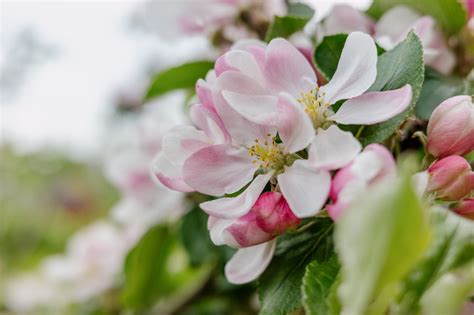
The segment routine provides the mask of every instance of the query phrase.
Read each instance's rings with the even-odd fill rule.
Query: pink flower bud
[[[440,104],[432,113],[427,129],[428,137],[427,149],[429,153],[436,157],[445,157],[451,155],[463,155],[474,150],[474,108],[471,97],[472,96],[462,95],[449,98]]]
[[[470,194],[474,188],[474,174],[471,170],[471,166],[463,157],[454,155],[439,160],[430,166],[428,170],[430,177],[427,189],[428,192],[435,192],[438,198],[448,201],[457,201]]]
[[[288,230],[294,229],[299,225],[300,221],[292,212],[288,204],[281,194],[276,192],[264,192],[256,202],[251,211],[256,212],[257,222],[258,226],[263,230],[273,235],[279,235]]]
[[[210,217],[208,225],[213,242],[217,245],[225,244],[235,248],[248,247],[266,242],[283,233],[288,230],[294,229],[299,225],[300,221],[292,212],[288,204],[281,194],[276,192],[266,192],[261,195],[248,213],[240,218],[233,220],[220,219],[215,217]]]
[[[453,210],[459,215],[469,219],[474,220],[474,198],[468,198],[466,199],[461,201]]]
[[[351,203],[370,186],[386,178],[395,174],[396,170],[395,162],[391,153],[383,146],[376,144],[371,144],[364,149],[364,151],[355,158],[352,163],[338,171],[331,184],[330,197],[333,203],[327,206],[328,213],[333,220],[337,220]]]

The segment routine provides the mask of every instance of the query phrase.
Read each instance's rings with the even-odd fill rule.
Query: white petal
[[[277,97],[269,95],[259,95],[243,94],[225,90],[221,92],[224,98],[231,107],[245,118],[258,124],[275,125],[276,121],[277,101]]]
[[[412,176],[412,181],[416,194],[421,198],[424,194],[426,192],[429,180],[429,174],[427,171],[423,171],[417,173]]]
[[[329,172],[325,170],[316,170],[308,166],[307,160],[296,160],[291,167],[285,168],[285,172],[278,176],[278,181],[280,188],[292,211],[299,218],[303,218],[312,216],[318,213],[327,199],[329,193],[331,180]]]
[[[320,129],[313,140],[308,153],[309,157],[308,159],[312,167],[317,168],[321,168],[331,170],[342,168],[353,160],[361,150],[361,145],[355,137],[349,132],[343,131],[335,125],[331,125],[327,130]]]
[[[276,245],[276,239],[268,242],[246,248],[239,249],[227,263],[225,267],[225,274],[228,281],[234,284],[241,284],[250,282],[258,278],[265,270],[272,260]]]
[[[377,72],[376,63],[377,65],[377,52],[375,44],[373,40],[369,35],[359,32],[352,32],[347,38],[335,73],[330,81],[319,90],[325,94],[324,100],[332,104],[339,100],[352,98],[360,95],[364,92],[372,85],[376,78]]]
[[[239,246],[238,242],[225,230],[236,221],[232,219],[226,220],[228,219],[221,219],[210,216],[208,219],[208,228],[210,235],[211,240],[214,244],[218,246],[222,245],[226,245],[230,246],[234,248],[238,248]]]
[[[279,98],[278,103],[278,131],[284,145],[286,154],[288,152],[293,153],[305,149],[310,143],[315,133],[313,125],[308,115],[303,110],[300,104],[294,102],[289,95],[282,94]]]
[[[341,124],[358,124],[369,125],[382,122],[390,119],[403,112],[410,104],[412,96],[412,91],[411,86],[408,84],[396,90],[377,92],[370,92],[349,100],[344,103],[339,109],[336,114],[328,118],[329,119]]]
[[[242,192],[239,196],[231,198],[222,198],[202,203],[199,205],[203,210],[210,215],[221,218],[226,219],[238,218],[248,213],[248,212],[255,203],[258,198],[273,174],[273,172],[262,175],[258,175],[244,192]]]

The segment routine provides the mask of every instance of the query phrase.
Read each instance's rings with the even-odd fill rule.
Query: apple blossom
[[[163,136],[162,150],[155,157],[151,168],[155,179],[160,183],[170,189],[182,192],[191,192],[195,190],[184,181],[183,169],[183,165],[187,158],[195,152],[202,148],[216,144],[222,144],[230,142],[230,137],[219,116],[216,111],[212,94],[212,84],[215,79],[215,74],[211,71],[206,78],[207,81],[201,80],[197,83],[196,92],[201,102],[192,106],[190,112],[192,121],[196,127],[187,125],[173,127],[168,133]]]
[[[467,196],[474,190],[474,172],[472,172],[470,164],[461,156],[452,155],[441,159],[432,164],[428,169],[428,172],[430,176],[427,189],[428,192],[435,192],[438,198],[449,201],[455,201]]]
[[[5,294],[4,296],[5,300],[4,302],[8,309],[18,314],[34,314],[39,309],[51,311],[59,311],[65,303],[65,297],[63,292],[39,273],[30,273],[26,274],[18,275],[8,280],[4,288]]]
[[[427,133],[428,136],[427,149],[429,153],[436,157],[445,157],[451,155],[463,155],[474,150],[474,106],[472,102],[472,97],[467,95],[461,95],[449,98],[436,107],[431,116],[428,124]]]
[[[456,207],[452,210],[462,216],[468,218],[472,220],[474,220],[474,198],[466,198],[458,203]]]
[[[278,187],[295,215],[299,218],[309,217],[315,215],[326,201],[330,186],[330,172],[346,165],[359,153],[361,146],[351,133],[342,131],[334,125],[325,130],[321,129],[311,142],[308,152],[308,160],[301,159],[297,152],[307,147],[309,143],[300,140],[301,136],[298,132],[298,128],[291,128],[290,132],[297,133],[287,138],[288,142],[277,143],[274,138],[276,134],[271,134],[265,139],[261,140],[257,138],[252,146],[235,146],[227,144],[206,147],[192,154],[186,161],[183,168],[186,182],[200,192],[212,195],[219,196],[237,191],[243,188],[247,183],[251,182],[238,197],[226,197],[202,203],[201,208],[210,215],[226,219],[238,218],[248,213],[267,184],[271,180],[278,183]]]
[[[139,235],[133,231],[125,232],[117,227],[105,221],[98,221],[76,233],[69,242],[67,248],[67,252],[63,255],[52,256],[45,259],[42,265],[41,271],[44,276],[59,289],[66,294],[70,303],[83,301],[103,292],[114,285],[121,270],[127,252],[136,241]]]
[[[423,45],[425,54],[425,63],[437,70],[445,74],[451,72],[455,64],[455,56],[448,48],[441,32],[437,29],[435,21],[431,16],[422,16],[407,7],[399,6],[393,8],[389,10],[375,23],[366,15],[360,11],[348,5],[336,5],[325,19],[321,23],[318,30],[318,38],[339,33],[349,33],[353,31],[361,31],[371,35],[381,47],[387,50],[394,48],[397,44],[401,42],[412,29],[420,39]]]
[[[371,144],[364,149],[351,163],[337,172],[332,182],[330,196],[333,203],[328,205],[327,208],[329,214],[335,221],[339,218],[347,207],[361,194],[368,189],[368,187],[380,181],[395,175],[396,171],[395,161],[391,153],[383,146],[376,144]]]
[[[297,120],[302,141],[310,139],[314,133],[313,129],[321,127],[326,128],[333,123],[369,125],[385,121],[401,113],[409,106],[412,94],[410,84],[395,90],[365,93],[374,82],[377,74],[377,55],[375,43],[368,35],[360,32],[352,32],[347,38],[334,76],[326,85],[318,86],[315,73],[310,63],[299,51],[286,40],[279,38],[273,40],[266,46],[251,45],[232,49],[217,60],[215,68],[217,77],[215,98],[217,109],[227,127],[227,118],[221,111],[232,109],[248,120],[256,123],[278,127],[282,140],[290,136],[288,123]],[[332,105],[341,100],[346,100],[335,114]]]

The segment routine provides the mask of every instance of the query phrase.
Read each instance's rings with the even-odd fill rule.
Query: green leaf
[[[169,92],[180,89],[194,89],[197,79],[204,78],[208,71],[212,69],[215,63],[211,61],[195,61],[165,70],[155,75],[145,97],[145,100],[149,100]]]
[[[310,19],[312,18],[315,12],[314,9],[307,5],[300,2],[295,2],[297,3],[289,3],[288,6],[288,16],[296,17],[300,17]]]
[[[265,37],[265,41],[269,42],[273,39],[279,37],[286,38],[298,31],[302,30],[309,20],[309,19],[302,17],[285,16],[283,17],[276,16],[274,20],[270,26]]]
[[[335,239],[338,256],[342,265],[341,270],[341,283],[338,294],[341,300],[342,314],[385,314],[388,305],[396,295],[401,281],[422,257],[430,241],[431,233],[426,212],[413,189],[411,182],[411,176],[404,176],[384,182],[371,189],[366,193],[347,211],[336,226]]]
[[[468,300],[474,289],[474,263],[469,264],[452,272],[443,275],[426,293],[421,300],[422,310],[422,314],[460,314],[462,307]]]
[[[336,71],[339,60],[348,35],[346,34],[335,34],[337,35],[326,36],[316,49],[314,55],[314,60],[316,65],[318,69],[323,75],[327,80],[330,80]]]
[[[218,248],[211,241],[207,227],[207,215],[197,206],[183,217],[180,230],[181,241],[188,252],[191,264],[195,266],[212,261],[216,259]]]
[[[474,239],[473,235],[474,227],[474,222],[463,218],[446,209],[439,207],[433,207],[431,210],[432,224],[434,227],[434,239],[422,262],[411,272],[404,283],[402,292],[399,298],[399,313],[404,314],[418,311],[420,307],[419,303],[421,298],[430,287],[441,277],[457,268],[474,263]]]
[[[316,218],[306,230],[299,232],[287,233],[278,239],[278,243],[275,256],[267,269],[260,278],[258,291],[261,304],[260,314],[263,315],[269,314],[273,315],[284,314],[297,310],[302,309],[302,295],[301,291],[302,281],[307,265],[313,261],[323,264],[329,260],[333,254],[332,231],[332,220],[328,218]]]
[[[328,298],[335,283],[340,267],[335,254],[328,260],[321,263],[316,260],[310,263],[307,267],[303,280],[303,284],[302,288],[303,292],[303,302],[305,310],[308,315],[328,314],[330,311],[330,302]]]
[[[364,145],[382,142],[393,134],[411,113],[418,99],[424,78],[423,51],[422,45],[418,37],[412,32],[408,34],[407,38],[393,49],[379,56],[377,64],[377,75],[376,80],[368,91],[385,91],[397,89],[409,83],[412,89],[412,100],[410,106],[403,112],[389,120],[381,123],[365,126],[358,139]]]
[[[443,75],[428,67],[425,72],[425,79],[416,107],[416,113],[418,117],[425,120],[429,120],[432,112],[441,102],[453,96],[460,95],[470,95],[474,94],[474,81],[472,80],[464,79],[452,76]]]
[[[409,0],[374,0],[367,13],[378,20],[386,11],[395,6],[400,5],[405,5],[425,15],[430,15],[434,17],[442,28],[449,34],[457,33],[467,22],[467,13],[462,4],[462,1],[456,0],[415,0],[417,1]]]
[[[128,308],[141,310],[149,308],[164,298],[168,298],[174,295],[183,298],[188,295],[187,292],[200,285],[207,279],[210,268],[203,268],[197,269],[189,267],[188,260],[185,251],[180,247],[175,233],[168,226],[156,226],[148,231],[142,238],[136,246],[131,250],[126,259],[125,266],[125,282],[121,297],[122,303]]]

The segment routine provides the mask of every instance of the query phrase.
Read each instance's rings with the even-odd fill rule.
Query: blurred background
[[[146,113],[136,109],[142,107],[144,94],[152,75],[163,69],[191,60],[210,60],[218,54],[204,34],[183,36],[166,18],[178,1],[155,0],[155,10],[149,3],[137,1],[1,1],[0,50],[0,154],[0,291],[5,289],[6,279],[19,272],[35,268],[45,256],[63,253],[69,238],[77,231],[100,218],[108,217],[111,209],[122,200],[123,188],[114,170],[110,170],[113,157],[121,154],[114,150],[118,141],[124,151],[137,143],[128,127],[143,121],[143,116],[151,117],[149,124],[161,126],[159,121],[164,114]],[[367,8],[371,1],[326,1],[305,1],[316,8],[316,19],[320,19],[334,4],[344,2],[360,8]],[[182,102],[187,97],[178,93],[169,99],[159,100],[153,107],[167,106],[167,102]],[[4,295],[0,296],[0,311],[6,309]],[[121,170],[128,167],[121,160]]]

